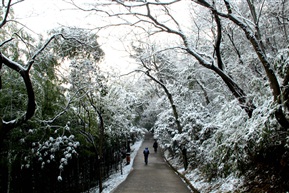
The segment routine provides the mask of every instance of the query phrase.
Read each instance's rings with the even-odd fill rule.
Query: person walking
[[[158,144],[156,140],[155,141],[153,145],[154,151],[156,154],[157,152]]]
[[[150,152],[149,151],[148,147],[146,147],[143,152],[144,156],[144,160],[146,165],[148,164],[148,157]]]

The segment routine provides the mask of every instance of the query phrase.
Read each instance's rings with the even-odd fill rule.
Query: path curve
[[[153,148],[153,137],[151,133],[147,133],[143,142],[134,160],[133,168],[126,180],[117,187],[112,193],[189,193],[191,192],[186,185],[180,178],[166,163],[162,157],[161,152],[154,153]],[[148,161],[148,165],[144,165],[143,153],[142,153],[145,147],[149,147],[150,153]]]

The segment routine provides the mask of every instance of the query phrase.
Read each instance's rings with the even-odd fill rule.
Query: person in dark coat
[[[158,144],[156,140],[153,145],[153,146],[155,153],[157,152]]]
[[[150,152],[149,151],[148,147],[146,147],[143,152],[144,156],[144,160],[146,165],[148,164],[148,157]]]

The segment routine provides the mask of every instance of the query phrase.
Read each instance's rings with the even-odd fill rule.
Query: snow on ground
[[[243,184],[243,180],[239,178],[233,176],[229,176],[223,179],[219,179],[212,182],[207,182],[204,176],[202,176],[200,171],[197,169],[189,171],[185,171],[184,169],[179,167],[180,160],[171,158],[164,152],[168,156],[167,159],[173,167],[178,168],[178,172],[182,174],[189,180],[193,187],[194,187],[202,193],[208,192],[213,193],[224,192],[233,192],[239,189]],[[137,152],[142,144],[143,140],[139,140],[135,144],[131,146],[132,153],[131,154],[131,164],[123,166],[123,174],[119,171],[111,175],[107,180],[103,182],[103,193],[110,193],[120,184],[125,181],[130,172],[133,168],[132,167]],[[100,188],[95,187],[89,190],[90,193],[98,193]]]
[[[233,174],[226,177],[227,178],[222,178],[212,179],[212,181],[208,182],[206,177],[202,175],[198,168],[194,169],[192,169],[184,170],[182,162],[179,157],[175,158],[171,157],[168,151],[164,151],[164,155],[166,159],[170,164],[170,165],[176,169],[177,169],[178,173],[185,177],[193,187],[201,193],[208,193],[206,192],[215,193],[220,193],[238,192],[238,190],[242,190],[242,187],[244,183],[244,179],[236,177]]]
[[[221,193],[235,192],[238,190],[240,190],[243,184],[243,180],[232,175],[229,176],[225,178],[221,178],[207,182],[205,177],[201,175],[201,172],[196,169],[185,174],[185,177],[189,180],[193,187],[200,191],[202,193],[208,192],[212,193],[216,193],[223,192]]]
[[[125,180],[130,172],[133,168],[132,167],[134,161],[135,155],[136,157],[137,152],[142,144],[143,140],[139,140],[141,141],[138,141],[130,147],[132,152],[131,155],[131,161],[129,165],[125,165],[123,168],[123,173],[121,176],[121,171],[119,171],[111,175],[107,180],[103,182],[103,189],[102,193],[110,193],[120,184]],[[94,187],[96,188],[92,188],[89,192],[96,193],[100,192],[98,187]]]

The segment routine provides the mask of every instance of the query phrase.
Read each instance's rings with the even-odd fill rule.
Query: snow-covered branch
[[[4,0],[2,3],[3,9],[5,7],[6,8],[5,11],[4,16],[1,22],[0,23],[0,28],[1,28],[7,23],[7,19],[12,5],[11,6],[12,0],[8,0],[7,5],[4,5]]]
[[[28,100],[27,106],[26,113],[20,117],[14,120],[8,121],[1,120],[2,122],[2,126],[1,130],[2,128],[6,134],[8,132],[12,129],[22,124],[31,118],[34,114],[36,105],[35,102],[35,97],[32,85],[29,74],[29,70],[28,70],[18,63],[11,60],[1,53],[0,54],[0,63],[1,63],[7,66],[17,72],[21,75],[25,84],[27,92]]]

